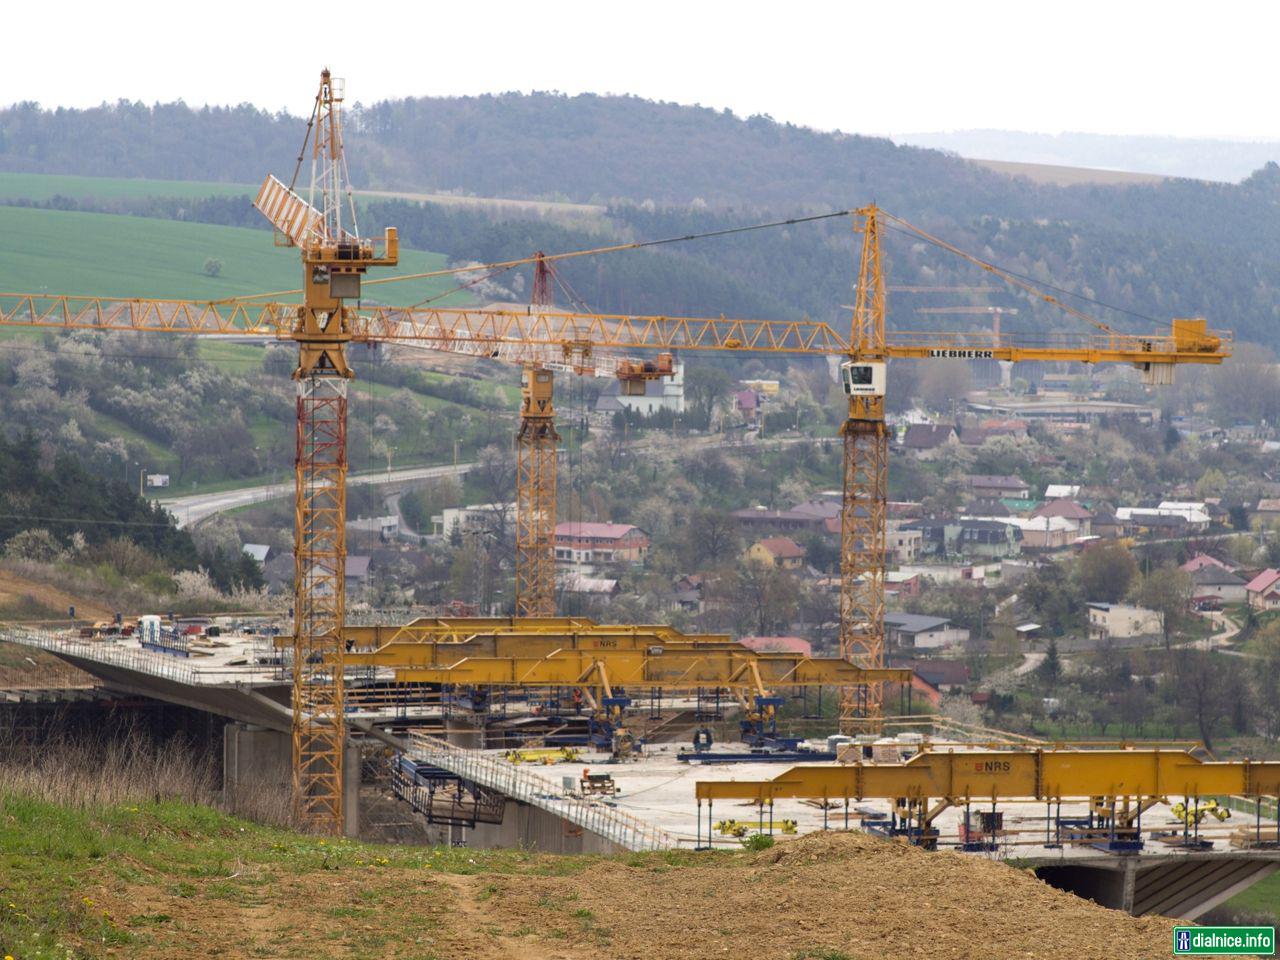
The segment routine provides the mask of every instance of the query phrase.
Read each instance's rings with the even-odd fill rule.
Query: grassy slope
[[[1280,873],[1275,873],[1245,890],[1228,901],[1221,909],[1228,910],[1235,910],[1251,914],[1268,914],[1275,923],[1280,923]]]
[[[234,819],[205,808],[177,802],[149,803],[82,814],[45,802],[0,793],[0,952],[22,960],[65,960],[69,957],[126,956],[170,957],[219,956],[456,956],[458,931],[446,931],[450,883],[433,883],[434,878],[480,874],[571,874],[598,858],[554,858],[517,851],[382,846],[307,837]]]
[[[921,850],[857,834],[808,836],[760,855],[680,852],[612,857],[535,855],[524,851],[385,846],[308,837],[258,826],[182,802],[147,802],[82,811],[0,792],[0,950],[22,960],[111,956],[146,960],[226,957],[389,957],[482,960],[551,960],[600,955],[626,960],[705,960],[709,956],[749,956],[763,960],[864,960],[926,956],[971,960],[998,955],[1052,960],[1089,956],[1139,959],[1166,954],[1173,922],[1158,918],[1133,919],[1048,888],[1023,871],[979,858]]]
[[[66,175],[0,172],[0,200],[23,199],[42,202],[61,196],[77,200],[107,200],[163,197],[204,198],[214,196],[230,196],[255,195],[258,185],[207,182],[112,178]]]
[[[296,288],[300,279],[297,250],[274,247],[268,231],[103,214],[0,207],[0,291],[88,295],[210,299]],[[415,303],[453,285],[447,277],[372,287],[379,299],[398,304]],[[419,273],[444,267],[444,255],[403,249],[400,267],[379,274]],[[209,257],[223,261],[218,277],[206,276],[202,268]]]

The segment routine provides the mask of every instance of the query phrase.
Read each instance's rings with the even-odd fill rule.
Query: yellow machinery
[[[342,826],[343,660],[345,549],[343,521],[346,477],[347,343],[401,342],[461,353],[559,363],[572,368],[593,365],[602,351],[656,351],[670,359],[672,350],[752,352],[839,357],[849,406],[844,428],[844,499],[841,518],[841,655],[875,671],[884,665],[884,532],[888,437],[884,425],[884,366],[892,358],[927,358],[1064,361],[1133,364],[1150,383],[1168,383],[1177,363],[1220,363],[1230,355],[1230,334],[1209,330],[1202,319],[1174,320],[1168,334],[1123,334],[872,205],[849,212],[863,239],[849,336],[822,322],[590,314],[535,308],[505,311],[438,308],[351,307],[368,268],[396,264],[399,250],[394,229],[377,241],[360,237],[346,190],[341,121],[343,85],[325,70],[308,129],[313,172],[308,200],[269,176],[255,202],[276,227],[283,242],[301,249],[303,272],[300,303],[272,301],[277,294],[217,301],[76,297],[45,294],[0,294],[0,324],[20,327],[263,337],[295,341],[299,347],[296,462],[294,685],[293,693],[296,794],[300,818],[313,829],[338,833]],[[886,299],[880,247],[881,219],[927,243],[933,243],[1094,326],[1093,334],[1012,335],[995,333],[885,332]],[[545,564],[554,456],[530,457],[517,500],[526,506],[521,609],[547,612]],[[841,727],[880,729],[883,689],[879,680],[842,697]],[[615,370],[630,382],[657,375],[661,363],[617,362]],[[631,248],[624,246],[506,262],[507,266]]]
[[[1280,761],[1203,761],[1186,749],[1137,748],[1001,750],[972,749],[960,746],[948,750],[928,749],[903,762],[858,762],[850,764],[796,766],[770,780],[698,781],[695,790],[701,824],[701,804],[706,801],[709,824],[715,800],[749,801],[768,809],[771,823],[775,802],[786,799],[818,800],[825,811],[831,804],[876,799],[891,801],[894,820],[907,824],[903,832],[914,839],[937,837],[932,825],[937,816],[950,807],[1007,801],[1037,801],[1049,804],[1076,801],[1089,801],[1091,811],[1118,829],[1131,833],[1144,812],[1172,795],[1187,798],[1239,796],[1255,799],[1280,796]],[[1190,827],[1198,823],[1194,809],[1213,811],[1217,801],[1182,806],[1182,818]]]
[[[544,765],[552,765],[564,762],[575,762],[581,759],[582,750],[569,747],[537,748],[515,749],[507,751],[503,756],[507,761],[515,764],[528,763]]]
[[[1221,805],[1216,798],[1206,798],[1189,807],[1185,802],[1179,802],[1173,805],[1171,809],[1173,816],[1186,825],[1193,826],[1202,822],[1206,816],[1211,816],[1219,822],[1224,822],[1231,818],[1231,810],[1225,806]]]
[[[346,666],[393,667],[397,683],[461,687],[572,688],[596,691],[586,701],[597,720],[612,729],[622,729],[624,709],[631,703],[623,689],[687,691],[703,688],[730,690],[738,701],[750,732],[772,736],[781,699],[773,691],[790,687],[864,687],[871,684],[911,684],[910,669],[859,667],[842,658],[816,658],[796,653],[754,652],[722,635],[684,635],[670,627],[628,627],[605,625],[558,626],[549,622],[536,629],[509,628],[475,632],[463,640],[434,640],[425,632],[419,641],[394,640],[372,650],[344,652]]]

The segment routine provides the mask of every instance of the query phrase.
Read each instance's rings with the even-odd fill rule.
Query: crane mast
[[[884,600],[888,443],[884,406],[885,336],[885,285],[881,259],[878,212],[874,205],[857,211],[863,238],[847,360],[842,369],[848,395],[848,415],[841,429],[843,445],[840,575],[840,655],[868,669],[884,666]],[[844,733],[860,726],[877,733],[882,719],[884,688],[879,682],[841,689],[839,720]]]
[[[516,438],[517,457],[516,546],[516,615],[524,617],[552,616],[555,608],[555,554],[557,451],[560,436],[556,430],[553,400],[555,372],[543,363],[533,362],[523,366],[520,420]],[[532,307],[544,311],[552,305],[552,268],[540,252],[535,255]]]
[[[354,376],[345,358],[354,310],[344,302],[359,299],[361,275],[371,266],[393,266],[398,260],[398,237],[390,228],[381,244],[359,238],[351,196],[344,195],[346,174],[342,140],[343,81],[332,78],[327,68],[322,73],[309,129],[312,149],[309,203],[269,176],[255,203],[273,221],[286,244],[300,247],[303,270],[303,302],[297,309],[290,336],[299,346],[299,364],[293,375],[296,385],[294,625],[292,657],[292,738],[295,812],[303,827],[337,835],[344,829],[345,694],[342,635],[345,619],[346,502],[348,381]],[[351,216],[344,226],[344,205]]]

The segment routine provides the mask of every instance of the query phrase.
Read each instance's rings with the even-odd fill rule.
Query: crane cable
[[[549,262],[711,238],[854,215],[856,210],[839,210],[820,214],[672,237],[610,245],[539,256],[533,255],[525,257],[476,265],[451,267],[414,274],[406,274],[363,281],[363,286],[369,286],[455,275],[476,270],[497,270],[533,263],[540,259]],[[218,304],[228,304],[301,293],[301,288],[225,298],[208,302]]]
[[[968,253],[952,244],[932,235],[903,219],[881,209],[880,214],[886,220],[899,225],[898,232],[916,236],[996,276],[1045,302],[1056,306],[1078,319],[1082,320],[1109,335],[1116,336],[1118,332],[1105,323],[1043,291],[1033,284],[987,261]]]

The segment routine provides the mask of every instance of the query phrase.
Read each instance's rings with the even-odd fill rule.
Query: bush
[[[42,563],[56,563],[65,556],[65,551],[54,536],[48,530],[41,528],[33,528],[17,533],[5,543],[4,552],[7,559],[22,561],[32,561]]]
[[[748,851],[757,852],[769,849],[775,844],[775,840],[773,836],[761,833],[757,833],[741,839],[742,844]]]

